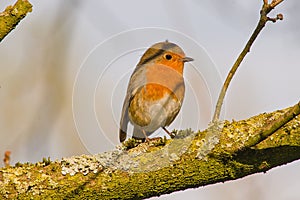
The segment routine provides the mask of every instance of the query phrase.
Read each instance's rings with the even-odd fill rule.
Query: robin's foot
[[[144,138],[138,138],[133,136],[132,138],[136,139],[137,140],[142,140],[142,142],[146,142],[144,141],[148,142],[152,140],[149,138],[148,137],[145,130],[143,129],[142,128],[142,132],[144,136]]]
[[[152,146],[162,146],[166,145],[167,140],[166,137],[157,137],[153,138],[148,138],[148,140],[146,140],[149,145]]]
[[[150,137],[143,138],[131,137],[138,141],[141,141],[143,143],[144,142],[148,142],[155,141],[161,139],[161,137],[149,138]]]
[[[155,141],[163,139],[160,137],[148,138],[147,136],[146,141],[148,142]]]
[[[145,140],[147,142],[149,142],[159,140],[161,139],[161,137],[149,138],[146,133],[145,130],[142,130],[143,133],[145,137],[144,141]]]

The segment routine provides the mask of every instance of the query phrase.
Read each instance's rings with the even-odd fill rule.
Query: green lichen
[[[1,177],[0,186],[0,194],[4,197],[9,199],[14,197],[16,195],[20,195],[24,194],[31,195],[36,196],[34,195],[39,195],[50,189],[56,188],[58,184],[49,173],[46,173],[47,169],[44,168],[45,164],[39,163],[41,164],[24,164],[19,167],[10,167],[4,168],[0,170]]]
[[[15,28],[20,21],[26,16],[26,14],[32,11],[32,5],[26,0],[19,0],[12,6],[8,6],[5,10],[4,12],[0,13],[0,43],[6,35]]]
[[[138,146],[138,145],[142,143],[142,140],[138,140],[134,138],[129,138],[129,139],[123,142],[123,145],[126,150],[128,150]]]

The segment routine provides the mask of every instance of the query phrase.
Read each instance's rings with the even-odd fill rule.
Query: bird
[[[178,114],[182,106],[185,92],[185,87],[183,75],[184,63],[192,61],[194,60],[190,57],[186,57],[184,52],[177,44],[166,41],[153,44],[150,48],[147,49],[140,59],[130,78],[125,98],[122,108],[119,131],[119,139],[121,143],[127,139],[127,129],[129,122],[133,125],[133,131],[132,138],[139,139],[143,141],[151,139],[147,138],[155,131],[160,128],[166,131],[170,136],[170,132],[166,129],[174,120]]]

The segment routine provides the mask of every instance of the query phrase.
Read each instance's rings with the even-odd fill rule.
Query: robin
[[[120,123],[119,138],[120,142],[122,142],[126,139],[128,122],[131,122],[134,128],[132,137],[137,139],[148,140],[148,136],[158,129],[163,128],[170,136],[170,132],[165,128],[170,125],[178,114],[181,108],[184,97],[185,89],[183,74],[184,63],[187,62],[194,61],[191,57],[186,57],[182,49],[176,44],[167,41],[154,44],[144,53],[131,76],[123,106]]]

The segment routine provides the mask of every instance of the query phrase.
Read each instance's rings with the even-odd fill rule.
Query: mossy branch
[[[276,6],[282,2],[284,1],[282,0],[274,0],[270,3],[268,3],[268,0],[263,0],[263,5],[260,11],[260,18],[258,23],[255,29],[249,39],[244,48],[233,65],[227,76],[219,95],[218,101],[217,101],[215,110],[214,115],[212,121],[216,123],[219,119],[223,102],[226,94],[226,92],[232,79],[238,68],[247,54],[250,52],[250,49],[252,45],[261,31],[262,31],[268,21],[277,22],[275,21],[284,19],[282,14],[278,14],[275,18],[271,18],[267,16]]]
[[[0,14],[0,42],[5,38],[8,33],[12,31],[17,25],[26,15],[28,13],[32,11],[32,6],[28,0],[18,0],[13,6],[9,6],[1,13]]]
[[[51,162],[45,158],[41,163],[31,164],[24,164],[13,167],[0,168],[0,199],[7,198],[32,199],[66,199],[70,198],[79,199],[143,199],[189,188],[193,188],[240,178],[252,174],[266,171],[277,166],[291,162],[300,158],[300,101],[295,106],[270,113],[264,113],[245,120],[229,122],[225,121],[221,132],[220,141],[210,153],[203,159],[197,158],[197,154],[205,137],[206,131],[194,133],[190,130],[179,131],[176,139],[155,141],[148,143],[143,143],[129,150],[122,149],[91,156],[84,155]]]

